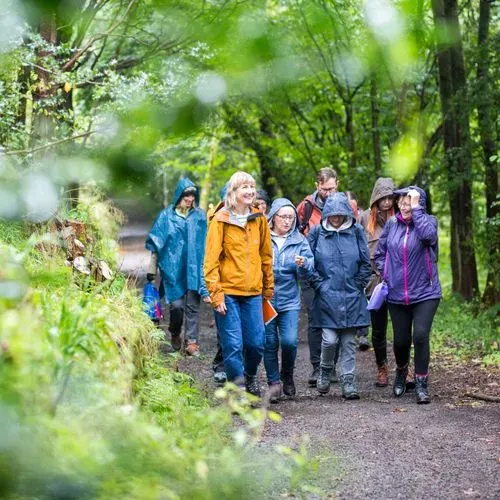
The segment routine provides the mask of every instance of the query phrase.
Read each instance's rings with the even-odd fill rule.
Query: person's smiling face
[[[401,197],[398,201],[398,206],[400,210],[402,216],[404,220],[411,220],[412,216],[411,207],[411,201],[409,196],[403,196],[405,197]]]
[[[334,227],[335,229],[339,229],[341,227],[345,220],[345,216],[339,215],[333,215],[328,217],[328,221],[330,225]]]
[[[254,185],[250,183],[246,183],[239,186],[236,190],[236,202],[239,204],[250,207],[254,202],[256,194],[256,190]]]

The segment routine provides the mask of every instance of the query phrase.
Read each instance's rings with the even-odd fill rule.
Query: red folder
[[[278,313],[277,312],[269,300],[265,299],[263,299],[263,317],[265,325],[269,324],[273,319],[277,317]]]

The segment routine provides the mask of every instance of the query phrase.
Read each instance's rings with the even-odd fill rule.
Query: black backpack
[[[299,231],[300,233],[304,234],[304,232],[308,226],[313,210],[313,205],[308,199],[304,199],[304,215],[301,221],[300,220]]]

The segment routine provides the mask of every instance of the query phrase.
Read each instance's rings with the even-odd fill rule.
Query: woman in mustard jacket
[[[262,313],[262,299],[272,299],[274,288],[271,239],[269,226],[263,214],[253,207],[256,195],[255,182],[252,176],[244,172],[236,172],[229,180],[225,203],[224,207],[215,214],[208,231],[204,264],[204,273],[207,286],[217,317],[217,323],[220,333],[226,375],[229,381],[241,386],[245,385],[249,393],[260,396],[260,388],[256,378],[258,368],[263,356],[265,341],[265,331]]]

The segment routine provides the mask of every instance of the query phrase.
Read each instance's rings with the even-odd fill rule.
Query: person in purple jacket
[[[407,373],[413,334],[415,369],[416,398],[418,404],[426,404],[430,402],[428,387],[428,371],[430,355],[430,329],[442,295],[437,270],[437,254],[438,236],[436,219],[425,212],[426,200],[425,192],[419,187],[412,186],[393,192],[398,198],[399,213],[390,219],[384,227],[375,256],[375,262],[388,285],[388,307],[392,322],[394,334],[394,352],[397,365],[393,391],[396,397],[402,397],[406,390],[405,380]]]

